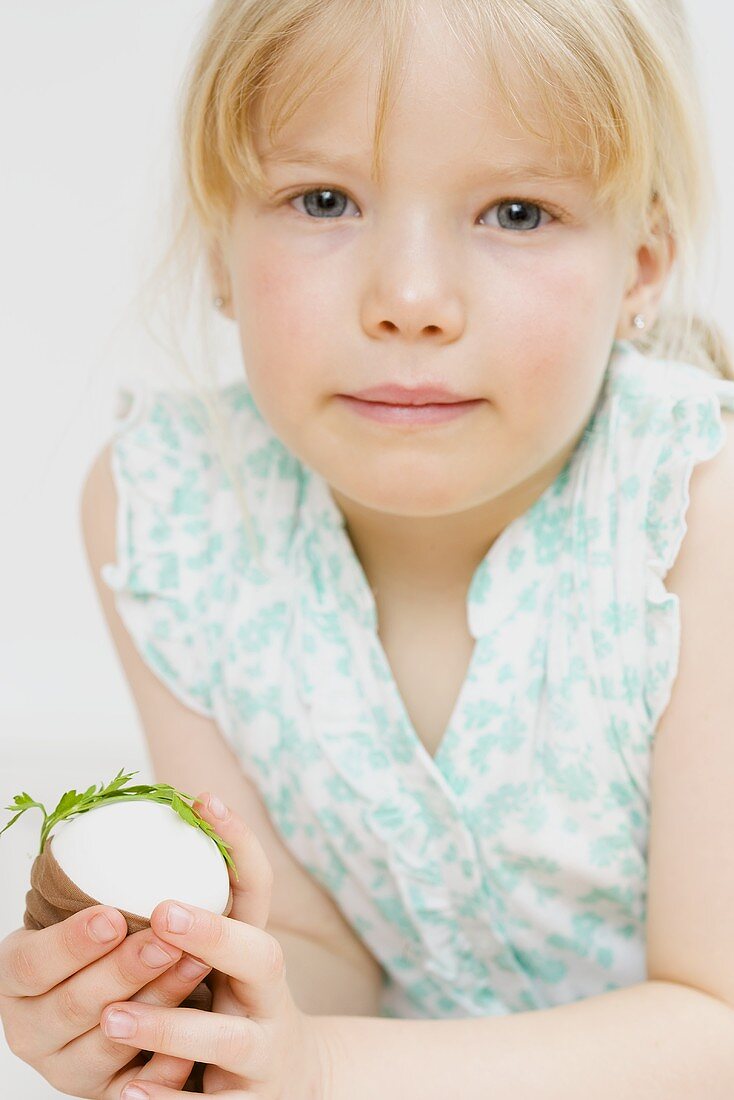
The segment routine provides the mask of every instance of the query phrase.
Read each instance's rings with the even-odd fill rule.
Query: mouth
[[[472,400],[464,395],[454,392],[443,386],[427,385],[416,387],[407,387],[395,384],[389,384],[367,388],[348,395],[341,395],[365,402],[403,407],[434,405],[462,404]]]
[[[482,399],[450,401],[438,401],[406,404],[362,399],[348,395],[338,395],[339,399],[356,413],[371,420],[389,424],[406,425],[440,423],[458,418],[483,403]]]

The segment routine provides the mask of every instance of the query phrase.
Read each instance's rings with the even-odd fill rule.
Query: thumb
[[[212,806],[219,802],[211,792],[205,792],[197,797],[192,806],[196,813],[207,822],[228,846],[228,852],[236,868],[236,872],[227,864],[233,896],[233,905],[228,917],[264,929],[268,920],[271,900],[273,876],[272,867],[264,850],[252,829],[230,809],[224,805],[224,818],[217,816],[212,812]]]

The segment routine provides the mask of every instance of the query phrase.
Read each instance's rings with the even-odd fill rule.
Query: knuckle
[[[145,944],[155,938],[149,930],[145,930],[146,934],[133,938],[135,942],[128,938],[118,951],[110,957],[114,968],[114,978],[122,990],[138,989],[146,977],[150,976],[150,969],[141,958],[141,950]]]
[[[62,950],[70,957],[81,964],[85,964],[89,961],[87,957],[92,946],[92,942],[86,934],[86,917],[83,922],[69,919],[64,920],[57,926]]]
[[[156,1025],[157,1036],[160,1040],[160,1044],[166,1053],[175,1049],[179,1044],[184,1050],[196,1043],[196,1037],[189,1025],[183,1025],[171,1016],[167,1015],[161,1018]]]
[[[214,950],[223,950],[230,946],[232,941],[231,930],[231,923],[228,923],[229,918],[219,918],[212,921],[208,930],[208,934],[207,938],[211,944]]]
[[[28,995],[37,995],[46,991],[42,986],[38,965],[38,952],[33,950],[31,937],[27,937],[20,941],[11,955],[9,968],[12,980],[16,983],[18,987],[27,991]]]
[[[234,1017],[228,1017],[225,1025],[221,1027],[216,1041],[217,1047],[215,1052],[217,1064],[232,1066],[242,1065],[246,1061],[250,1046],[242,1019]]]
[[[59,985],[55,991],[54,1004],[54,1011],[60,1023],[64,1025],[65,1031],[70,1024],[78,1035],[89,1021],[89,1008],[76,993],[73,980],[67,980]]]

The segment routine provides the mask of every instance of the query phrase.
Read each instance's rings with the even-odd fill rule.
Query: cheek
[[[568,245],[553,258],[545,257],[534,266],[528,266],[524,272],[527,287],[532,289],[523,296],[527,306],[525,337],[529,342],[541,340],[551,348],[570,348],[583,345],[589,338],[592,342],[608,329],[609,319],[619,308],[616,267],[613,257],[606,252],[603,244],[580,238]]]
[[[324,389],[325,367],[335,359],[335,349],[345,326],[334,323],[336,318],[345,315],[344,284],[320,258],[293,254],[280,249],[271,237],[266,246],[243,248],[237,271],[235,292],[237,297],[240,346],[249,384],[258,407],[280,438],[298,454],[304,427],[312,417],[315,399]]]
[[[612,262],[605,259],[603,248],[587,246],[568,250],[553,263],[529,264],[519,284],[513,281],[513,297],[505,299],[503,316],[515,318],[515,324],[502,324],[502,335],[497,341],[504,350],[498,361],[502,365],[493,388],[499,414],[541,459],[574,435],[593,407],[609,352],[619,309],[619,294]],[[524,281],[524,293],[518,289]]]
[[[337,264],[326,261],[322,255],[282,250],[276,244],[262,251],[256,263],[252,263],[243,282],[241,299],[248,329],[258,333],[258,342],[276,352],[280,348],[293,353],[319,353],[320,349],[333,344],[339,330],[334,320],[344,314],[345,279]]]
[[[278,391],[284,400],[288,401],[288,383],[299,376],[303,378],[302,369],[308,338],[308,291],[301,276],[295,276],[294,268],[273,250],[259,254],[251,253],[240,271],[237,286],[239,334],[244,364],[256,398],[265,396],[265,391]],[[301,370],[294,371],[295,359],[300,359]]]
[[[296,266],[288,264],[285,258],[275,253],[260,261],[251,272],[243,296],[246,313],[245,320],[247,331],[256,334],[259,343],[265,346],[289,345],[299,341],[303,336],[302,321],[307,308],[307,293],[301,274],[296,272]]]

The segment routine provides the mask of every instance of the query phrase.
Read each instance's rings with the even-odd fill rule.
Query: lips
[[[445,401],[411,405],[364,400],[340,393],[336,399],[362,418],[396,428],[427,427],[440,424],[460,418],[482,404],[481,399],[467,401],[449,402]]]
[[[472,399],[451,391],[444,387],[434,385],[415,387],[406,387],[396,384],[389,384],[364,389],[349,395],[360,400],[403,406],[433,404],[449,404],[468,401]]]

